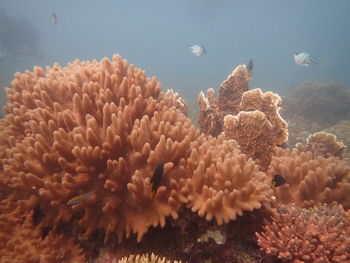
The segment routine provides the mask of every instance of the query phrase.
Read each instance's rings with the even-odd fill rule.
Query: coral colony
[[[344,145],[338,142],[335,136],[325,132],[310,136],[307,143],[294,149],[287,149],[288,133],[287,123],[280,115],[281,98],[275,93],[248,89],[251,76],[244,65],[238,66],[220,86],[217,97],[213,88],[199,94],[199,130],[187,116],[187,106],[180,95],[170,90],[164,91],[156,78],[147,77],[145,73],[116,54],[111,60],[84,62],[77,60],[63,68],[57,64],[45,69],[36,66],[32,72],[17,73],[11,87],[6,89],[8,100],[5,110],[7,114],[0,122],[0,233],[0,262],[66,263],[163,262],[215,263],[244,262],[350,262],[350,163],[344,156]]]

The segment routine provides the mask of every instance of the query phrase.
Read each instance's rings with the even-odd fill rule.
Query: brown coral
[[[310,135],[307,139],[305,144],[298,143],[296,146],[299,150],[306,151],[310,151],[312,152],[314,156],[321,156],[326,158],[327,157],[333,156],[342,157],[343,154],[346,148],[346,147],[342,142],[338,142],[336,136],[333,134],[322,131]]]
[[[253,111],[249,112],[241,111],[237,116],[227,115],[224,119],[224,131],[226,138],[233,139],[239,143],[240,149],[250,157],[251,157],[259,163],[260,167],[266,169],[270,162],[273,153],[274,141],[274,133],[272,124],[268,121],[264,113],[257,111]]]
[[[242,215],[244,211],[249,211],[260,208],[262,204],[270,199],[272,192],[270,186],[270,182],[265,174],[259,171],[257,166],[253,160],[249,159],[237,149],[237,142],[225,140],[223,135],[218,136],[220,137],[204,139],[198,147],[193,147],[189,161],[188,159],[189,167],[193,174],[192,178],[188,180],[185,191],[188,197],[188,206],[200,216],[204,216],[208,221],[214,218],[218,224],[226,223],[236,219],[237,215]]]
[[[332,134],[336,135],[337,139],[342,141],[345,144],[346,148],[346,154],[349,159],[350,155],[350,121],[344,120],[343,120],[338,123],[324,130],[325,132],[334,133]]]
[[[55,226],[60,220],[69,221],[77,211],[84,211],[79,223],[86,228],[86,235],[97,229],[104,229],[107,237],[116,232],[120,241],[123,235],[129,236],[135,232],[139,241],[150,226],[165,225],[165,216],[177,217],[177,211],[184,197],[180,193],[180,180],[183,175],[178,172],[184,170],[189,143],[199,136],[191,121],[177,109],[179,99],[162,93],[160,85],[155,78],[146,77],[146,73],[123,60],[116,54],[111,61],[106,58],[101,61],[84,62],[76,61],[63,68],[57,64],[44,70],[38,67],[33,68],[35,72],[17,73],[16,78],[12,83],[13,89],[7,89],[9,101],[5,109],[8,114],[5,118],[6,126],[1,130],[0,137],[6,147],[1,149],[1,154],[5,180],[9,180],[9,186],[16,194],[21,211],[28,211],[39,205],[44,215],[40,224]],[[155,196],[150,198],[151,188],[150,181],[158,162],[164,163],[164,175]],[[90,198],[71,207],[66,204],[70,198],[86,193],[93,193]]]
[[[161,257],[152,253],[151,255],[147,254],[138,255],[140,254],[135,255],[131,255],[127,257],[123,257],[122,259],[118,260],[118,263],[180,263],[183,261],[171,260],[164,257]]]
[[[61,235],[57,235],[51,231],[46,237],[42,237],[42,231],[39,229],[35,229],[33,223],[32,212],[23,215],[5,214],[0,214],[0,227],[1,231],[0,240],[0,263],[8,263],[12,262],[21,263],[33,262],[44,263],[60,262],[69,263],[81,263],[85,262],[82,249],[71,239]]]
[[[207,97],[201,92],[198,99],[200,108],[199,123],[201,131],[212,136],[217,136],[223,131],[228,139],[235,139],[241,147],[242,152],[258,161],[262,169],[266,169],[271,159],[272,151],[273,147],[284,144],[288,139],[288,133],[287,124],[279,114],[281,99],[278,95],[271,92],[264,93],[259,89],[248,91],[248,81],[250,78],[245,66],[241,65],[236,68],[228,78],[221,85],[219,89],[219,98],[216,98],[215,93],[213,89],[209,89]],[[240,114],[242,111],[252,113],[244,113]]]
[[[293,206],[281,207],[274,214],[272,218],[272,222],[268,222],[263,233],[257,233],[258,241],[259,246],[269,255],[273,255],[287,262],[303,262],[307,263],[316,262],[350,262],[350,217],[346,214],[341,206],[319,205],[308,209],[301,209]]]
[[[240,110],[240,105],[242,96],[244,92],[248,90],[248,81],[250,78],[246,69],[244,65],[239,65],[241,66],[236,67],[233,71],[224,82],[220,85],[219,90],[219,97],[216,99],[215,92],[212,88],[207,91],[207,98],[202,91],[198,97],[200,109],[199,118],[199,123],[201,131],[208,135],[216,136],[220,134],[223,130],[223,118],[228,114],[237,114]]]
[[[282,175],[286,178],[287,183],[279,187],[275,191],[276,197],[278,201],[284,204],[293,203],[303,206],[311,206],[318,202],[323,203],[332,203],[334,200],[343,205],[345,209],[350,209],[350,166],[346,161],[335,157],[324,158],[319,156],[314,159],[312,152],[300,152],[297,150],[289,150],[277,149],[275,154],[267,171],[268,175],[272,177],[276,174]]]
[[[273,145],[281,145],[285,143],[288,139],[288,132],[287,125],[286,121],[284,121],[279,112],[280,108],[282,102],[280,96],[274,93],[270,92],[262,93],[261,89],[256,89],[244,92],[240,106],[241,111],[253,111],[257,110],[263,112],[270,123],[271,123],[273,130],[272,136],[274,137]]]

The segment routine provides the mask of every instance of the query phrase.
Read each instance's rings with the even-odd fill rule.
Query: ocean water
[[[348,18],[350,7],[348,0],[326,1],[328,0],[294,1],[273,0],[261,1],[206,0],[152,1],[67,1],[39,0],[33,1],[1,0],[0,7],[16,19],[22,19],[31,25],[37,36],[38,55],[15,49],[10,58],[0,58],[0,86],[8,86],[15,72],[30,69],[35,65],[43,66],[51,65],[55,62],[64,65],[77,58],[84,60],[101,59],[118,53],[130,62],[143,69],[151,76],[155,75],[165,89],[173,89],[181,94],[186,100],[195,102],[199,91],[217,87],[238,64],[247,64],[251,58],[254,62],[254,76],[250,84],[250,88],[260,88],[264,91],[271,90],[282,95],[307,80],[325,82],[336,81],[349,87],[350,77],[348,73],[350,37],[350,22]],[[296,64],[293,59],[294,52],[309,52],[320,64],[316,67],[303,67]],[[208,50],[205,56],[197,57],[192,54],[187,47],[193,44],[201,44]],[[57,25],[51,22],[52,11],[57,15]],[[13,29],[13,34],[23,34],[21,27]],[[0,34],[0,43],[7,37]],[[26,41],[15,38],[11,41]],[[6,27],[6,21],[1,25]]]
[[[350,76],[349,72],[350,56],[350,0],[344,0],[244,0],[155,0],[149,1],[93,0],[0,0],[0,107],[5,106],[7,99],[3,87],[10,87],[16,72],[32,71],[34,66],[46,67],[58,63],[63,66],[76,59],[93,61],[119,54],[131,64],[146,71],[148,76],[154,76],[161,82],[163,90],[173,89],[189,104],[189,116],[195,124],[198,117],[198,93],[213,88],[218,92],[218,87],[238,65],[245,64],[252,60],[254,64],[252,78],[249,82],[249,89],[259,88],[264,92],[271,91],[282,96],[282,115],[288,123],[290,139],[284,147],[294,148],[297,143],[305,142],[310,133],[324,130],[335,134],[346,148],[341,149],[344,159],[333,163],[346,166],[344,175],[339,175],[346,185],[350,186],[349,150],[350,146]],[[115,250],[119,256],[127,251],[143,252],[156,251],[165,251],[165,256],[187,260],[191,263],[206,263],[252,262],[282,262],[274,257],[271,261],[264,261],[256,242],[255,231],[261,231],[262,221],[269,217],[262,211],[246,212],[236,223],[218,226],[184,210],[179,212],[181,220],[168,219],[165,229],[151,228],[141,243],[137,243],[134,236],[119,246],[115,235],[109,244],[103,244],[103,234],[97,231],[87,238],[83,235],[84,223],[80,227],[81,210],[69,219],[74,223],[61,222],[54,231],[49,225],[41,231],[43,241],[49,233],[56,231],[70,237],[83,249],[88,263],[115,262]],[[104,195],[105,188],[101,187],[101,193],[90,192],[90,187],[83,184],[82,189],[60,200],[60,204],[65,207],[89,201],[99,195]],[[0,155],[3,166],[0,170],[0,198],[7,199],[15,187],[7,187],[4,173],[8,150],[1,144]],[[32,215],[35,226],[44,218],[49,217],[48,222],[54,220],[44,213],[45,208],[56,205],[49,202],[44,203],[44,207],[36,206]],[[305,67],[295,62],[294,54],[306,51],[318,63]],[[62,262],[70,257],[70,249],[62,250],[58,244],[55,261]],[[203,56],[195,56],[188,47],[196,44],[203,46],[206,52]],[[33,185],[22,199],[28,200],[32,194],[40,198],[39,190]],[[0,199],[0,225],[4,218],[9,209]],[[234,250],[236,254],[227,256],[224,261],[216,259]],[[209,257],[201,249],[215,252],[217,256]],[[350,208],[350,199],[344,198],[344,207]],[[325,210],[321,207],[312,211],[322,214]],[[156,176],[147,170],[147,180]],[[9,262],[0,253],[0,263]],[[162,180],[163,170],[162,166],[157,179]],[[341,215],[340,207],[330,210]],[[208,246],[200,244],[203,238],[208,242]],[[247,230],[247,235],[240,233],[241,228]],[[3,247],[0,232],[0,252]],[[53,184],[59,181],[58,177],[53,179]],[[240,239],[244,240],[244,245],[238,244]],[[302,213],[309,215],[311,210]],[[1,111],[0,118],[6,114]],[[30,163],[25,168],[31,169]],[[333,153],[339,157],[340,152]],[[11,152],[15,158],[17,153]],[[200,259],[196,259],[197,252]]]

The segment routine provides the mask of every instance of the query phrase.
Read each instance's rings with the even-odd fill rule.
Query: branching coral
[[[155,78],[146,77],[145,72],[127,64],[119,55],[115,55],[112,61],[106,58],[99,62],[82,62],[78,60],[63,68],[56,64],[51,68],[42,69],[35,66],[34,72],[17,73],[16,78],[12,83],[13,89],[7,89],[9,101],[5,108],[8,114],[5,119],[6,125],[0,133],[0,137],[6,146],[1,153],[4,175],[11,189],[17,193],[18,204],[22,211],[28,211],[39,205],[44,214],[41,224],[56,226],[60,220],[68,221],[78,211],[84,212],[80,222],[86,229],[86,236],[98,229],[104,229],[107,237],[116,232],[120,241],[124,234],[128,237],[135,232],[139,241],[150,226],[164,225],[166,216],[177,217],[177,211],[184,198],[179,191],[187,154],[189,143],[198,137],[198,133],[189,119],[180,112],[179,98],[161,92],[160,85]],[[150,183],[156,166],[159,162],[164,163],[164,175],[154,197],[151,197],[152,188]],[[69,199],[78,195],[88,193],[93,195],[84,201],[71,206],[66,204]]]
[[[147,254],[137,255],[131,255],[127,257],[125,257],[119,260],[118,263],[181,263],[181,261],[173,260],[168,259],[164,257],[161,257],[152,253],[151,255]]]
[[[40,263],[65,262],[80,263],[85,262],[82,249],[75,244],[73,240],[64,236],[55,234],[51,232],[45,237],[42,236],[42,230],[34,228],[33,221],[32,212],[20,216],[13,214],[0,214],[0,227],[1,231],[0,240],[0,263],[16,262],[21,263],[36,262]]]
[[[218,224],[226,223],[236,219],[237,215],[242,215],[243,211],[249,211],[260,208],[264,202],[268,201],[272,193],[270,186],[270,182],[265,174],[259,171],[257,166],[253,160],[249,159],[238,150],[235,142],[224,140],[224,135],[218,136],[220,137],[204,139],[198,147],[193,147],[189,161],[189,169],[193,169],[193,175],[191,179],[188,179],[184,191],[188,197],[188,206],[200,216],[204,216],[208,221],[214,218]]]
[[[314,159],[312,152],[300,152],[297,150],[289,150],[277,149],[275,154],[267,171],[268,175],[272,177],[276,174],[282,175],[286,178],[287,183],[279,187],[275,191],[276,197],[278,201],[284,204],[293,203],[303,206],[311,206],[318,202],[323,203],[332,203],[334,200],[343,205],[345,209],[350,209],[350,166],[346,161],[335,157],[324,158],[319,156]]]
[[[350,215],[345,213],[342,206],[319,205],[308,209],[301,209],[293,206],[281,207],[274,214],[272,218],[272,222],[268,222],[263,233],[257,233],[258,241],[259,246],[269,255],[273,255],[287,262],[303,262],[307,263],[316,262],[350,262]]]

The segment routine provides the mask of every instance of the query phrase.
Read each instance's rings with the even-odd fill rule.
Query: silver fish
[[[189,48],[193,54],[195,54],[197,56],[202,56],[206,54],[206,50],[205,50],[204,46],[203,46],[199,44],[195,44],[191,46],[189,46]]]
[[[295,53],[294,55],[294,59],[295,63],[296,63],[303,66],[313,66],[318,65],[318,64],[317,60],[308,53],[304,52],[299,52],[301,53]]]

